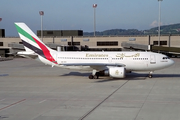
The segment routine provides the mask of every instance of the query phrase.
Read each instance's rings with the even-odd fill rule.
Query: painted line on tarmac
[[[41,101],[38,103],[42,103],[46,101],[46,99]]]
[[[128,83],[129,80],[126,81],[120,86],[109,95],[104,99],[97,105],[92,109],[81,117],[79,120],[83,120],[94,111],[103,103],[108,99],[115,93],[120,89],[127,83]]]
[[[11,104],[2,108],[0,108],[0,111],[10,107],[15,106],[15,105],[20,103],[26,100],[27,99],[23,99],[19,101]]]

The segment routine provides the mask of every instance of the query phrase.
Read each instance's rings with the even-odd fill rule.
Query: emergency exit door
[[[155,55],[150,55],[150,64],[156,64],[156,59]]]

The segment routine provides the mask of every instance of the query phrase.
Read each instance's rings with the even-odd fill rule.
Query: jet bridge
[[[125,42],[122,42],[121,45],[125,50],[137,50],[146,51],[150,51],[151,49],[151,45],[147,45],[137,44]]]
[[[171,57],[180,57],[180,48],[178,47],[170,47],[160,46],[148,45],[136,44],[132,43],[122,42],[121,45],[123,47],[124,51],[134,50],[149,51],[157,52],[165,54]]]

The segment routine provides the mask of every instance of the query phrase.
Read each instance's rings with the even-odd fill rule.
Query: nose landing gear
[[[153,71],[150,71],[148,77],[150,78],[154,77],[152,75]]]

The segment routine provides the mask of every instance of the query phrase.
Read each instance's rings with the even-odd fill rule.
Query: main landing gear
[[[89,75],[89,79],[99,79],[99,72],[95,72],[97,73],[94,75]]]
[[[99,79],[99,77],[100,73],[95,70],[93,70],[91,75],[89,75],[89,79]]]

